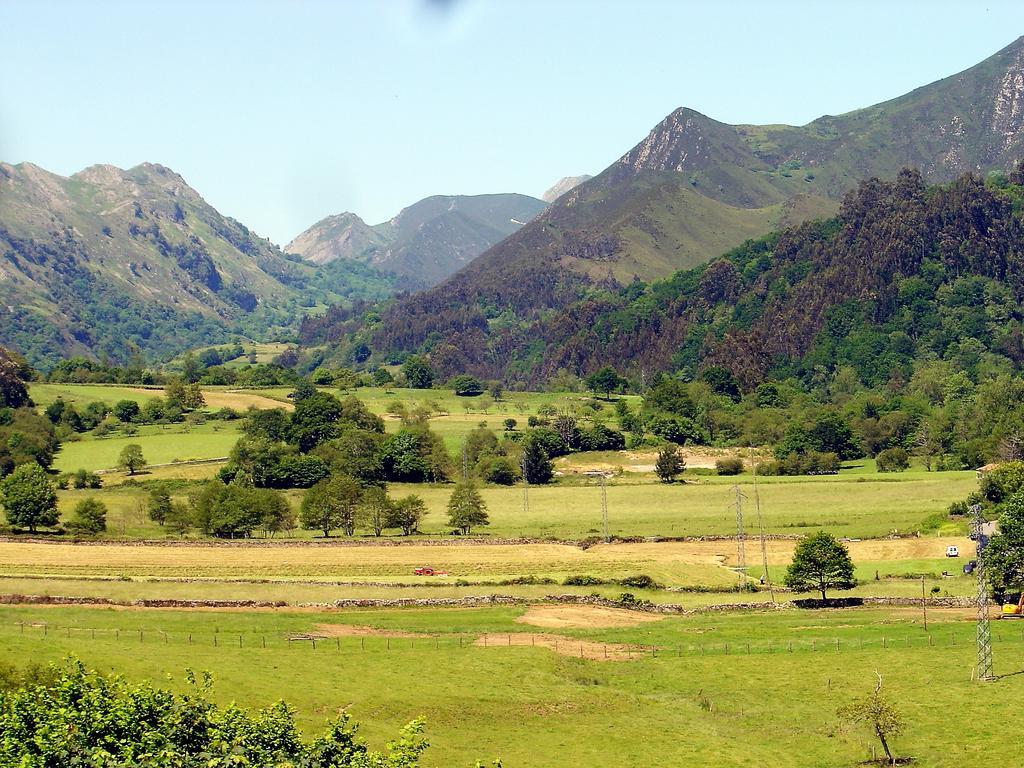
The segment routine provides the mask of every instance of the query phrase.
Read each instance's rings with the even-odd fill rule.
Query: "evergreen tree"
[[[523,450],[521,458],[521,471],[526,482],[534,485],[545,484],[551,481],[554,473],[554,467],[541,441],[531,434],[526,439],[523,444]]]
[[[453,491],[448,503],[448,512],[449,524],[464,535],[468,535],[473,527],[489,525],[489,517],[487,511],[486,504],[472,482],[458,483]]]
[[[659,451],[655,466],[655,472],[662,483],[668,484],[673,483],[676,479],[685,469],[685,460],[678,448],[673,442],[662,447]]]

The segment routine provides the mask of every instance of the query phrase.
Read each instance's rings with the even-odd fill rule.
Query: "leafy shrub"
[[[910,459],[909,455],[905,449],[898,447],[882,450],[876,457],[876,465],[879,472],[902,472],[909,468],[910,464]]]
[[[788,476],[838,474],[841,465],[838,456],[834,453],[819,453],[812,450],[802,454],[793,453],[777,461],[767,462],[758,465],[758,473],[767,476]]]
[[[724,457],[716,460],[716,470],[718,475],[727,476],[734,476],[742,473],[744,465],[742,459],[735,457]]]
[[[564,586],[590,586],[606,584],[606,580],[596,577],[588,575],[569,575],[562,582]]]
[[[641,574],[624,578],[619,581],[619,584],[623,586],[638,589],[661,589],[663,585],[657,582],[650,576]]]

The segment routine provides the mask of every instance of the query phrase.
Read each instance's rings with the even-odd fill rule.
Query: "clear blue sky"
[[[214,206],[281,244],[327,214],[351,210],[375,224],[428,194],[514,191],[538,195],[561,176],[603,170],[676,106],[689,106],[724,122],[797,123],[875,103],[969,67],[1024,34],[1024,2],[1006,2],[827,2],[681,2],[576,0],[291,2],[208,2],[0,0],[0,160],[30,161],[63,175],[100,161],[126,167],[149,160],[174,168]]]

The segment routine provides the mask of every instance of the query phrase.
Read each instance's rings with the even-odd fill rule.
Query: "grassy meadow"
[[[342,708],[362,723],[361,734],[378,748],[407,720],[425,717],[431,742],[427,765],[463,765],[500,756],[506,765],[555,766],[606,766],[612,754],[617,766],[644,768],[652,765],[789,766],[853,766],[870,757],[871,733],[841,724],[836,709],[873,689],[877,671],[908,723],[906,734],[893,740],[894,751],[923,767],[1014,765],[1019,750],[1013,735],[1024,726],[1020,708],[1006,705],[1024,695],[1024,676],[1009,676],[989,685],[972,682],[973,625],[967,612],[931,610],[926,633],[918,610],[872,609],[697,614],[646,621],[574,606],[455,609],[352,610],[326,612],[132,610],[127,609],[0,607],[0,662],[58,661],[72,654],[95,668],[184,689],[184,669],[213,671],[215,699],[258,707],[282,697],[295,706],[300,727],[312,733]],[[1019,623],[994,622],[996,673],[1008,674],[1024,669],[1024,648]]]

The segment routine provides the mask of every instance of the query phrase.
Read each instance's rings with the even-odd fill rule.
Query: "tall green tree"
[[[611,392],[616,391],[622,386],[622,379],[616,371],[610,366],[604,366],[597,371],[587,376],[585,379],[586,386],[593,392],[603,394],[606,400],[610,397]]]
[[[375,536],[380,537],[391,520],[394,513],[394,503],[388,495],[385,489],[377,486],[372,486],[365,489],[359,502],[357,515],[364,525],[372,530]]]
[[[0,503],[3,507],[7,521],[13,527],[27,528],[33,533],[39,527],[56,525],[58,518],[56,489],[47,474],[37,463],[27,463],[19,466],[8,476],[0,482]]]
[[[520,470],[527,483],[536,485],[550,483],[554,473],[554,467],[541,441],[531,434],[523,441],[523,449],[520,462]]]
[[[141,446],[137,444],[128,444],[122,450],[118,460],[118,466],[127,471],[131,477],[147,465]]]
[[[0,347],[0,407],[17,408],[32,405],[25,382],[29,380],[32,374],[31,369],[20,355],[4,347]]]
[[[854,567],[847,547],[826,531],[820,531],[799,542],[785,576],[785,585],[796,591],[805,591],[816,590],[820,592],[822,600],[826,599],[826,589],[850,589],[856,586],[854,575]]]
[[[148,514],[151,520],[163,526],[172,508],[172,501],[169,492],[164,488],[157,488],[150,491],[150,493],[147,505]]]
[[[354,535],[357,522],[357,509],[364,491],[356,479],[348,475],[335,475],[314,485],[305,496],[300,511],[300,523],[304,529],[321,531],[326,539],[332,530],[341,528],[346,536]]]
[[[400,528],[405,537],[417,532],[419,524],[426,514],[427,510],[426,505],[422,498],[414,493],[403,498],[396,500],[392,506],[391,513],[387,527]]]
[[[998,533],[992,536],[983,554],[987,575],[997,596],[1001,596],[1010,591],[1024,591],[1024,491],[1018,491],[996,507],[999,523]]]
[[[418,389],[428,389],[432,387],[434,379],[434,372],[430,366],[424,358],[417,356],[410,356],[401,367],[401,371],[405,380],[406,386]]]
[[[449,524],[466,535],[470,533],[472,528],[489,525],[489,519],[486,504],[478,491],[471,482],[464,482],[456,485],[450,497],[447,508],[448,512]]]

